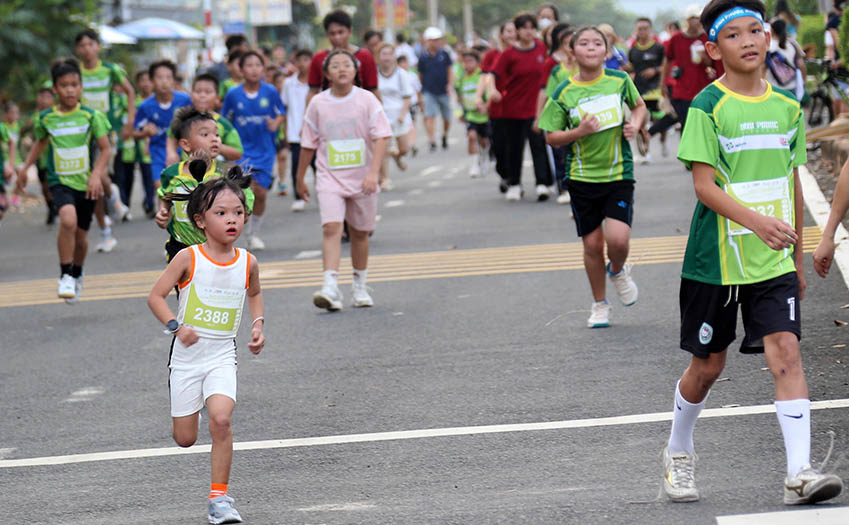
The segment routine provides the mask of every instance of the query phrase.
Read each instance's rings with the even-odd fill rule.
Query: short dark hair
[[[699,19],[705,31],[709,31],[716,19],[725,12],[736,7],[742,7],[757,12],[763,17],[765,10],[764,4],[759,0],[711,0],[704,8]]]
[[[469,57],[473,58],[479,62],[480,60],[480,56],[477,51],[471,50],[466,50],[461,53],[461,56],[464,58]]]
[[[94,29],[89,28],[79,31],[75,37],[75,45],[79,44],[83,38],[90,38],[100,44],[100,40],[99,35]]]
[[[382,41],[382,37],[381,33],[376,30],[372,29],[368,29],[364,32],[363,37],[363,43],[367,43],[370,39],[376,36],[380,38]]]
[[[270,56],[271,54],[271,49],[267,46],[260,46],[259,49],[265,56]]]
[[[229,53],[228,56],[227,63],[230,64],[240,59],[242,55],[241,51],[236,50]]]
[[[52,84],[49,88],[47,85],[41,85],[37,90],[37,95],[42,93],[45,92],[49,93],[53,96]]]
[[[553,53],[560,48],[565,37],[571,34],[572,27],[569,23],[559,22],[550,30],[550,45],[549,54]]]
[[[178,109],[175,113],[170,126],[171,135],[177,140],[188,138],[191,128],[195,123],[203,121],[215,121],[214,117],[209,113],[199,111],[191,106],[187,106]]]
[[[330,61],[332,58],[338,55],[344,55],[348,57],[351,61],[354,66],[355,70],[358,70],[358,62],[356,58],[353,54],[346,50],[338,49],[330,51],[327,56],[323,62],[322,67],[322,71],[326,73],[328,69]]]
[[[205,81],[210,82],[214,84],[216,94],[219,90],[219,84],[220,86],[219,79],[215,75],[208,73],[203,73],[196,76],[193,80],[192,85],[192,89],[198,82]]]
[[[272,78],[273,82],[276,82],[278,78],[283,77],[285,77],[285,75],[282,71],[278,70],[273,74]]]
[[[301,49],[297,49],[294,53],[294,58],[297,59],[304,56],[309,57],[311,58],[313,55],[312,51],[308,49],[303,48]]]
[[[409,61],[408,57],[404,54],[401,54],[397,56],[396,61],[399,65],[403,62],[407,62]]]
[[[57,83],[58,79],[66,75],[75,74],[81,78],[81,71],[79,63],[75,58],[68,57],[58,59],[51,64],[50,73],[51,71],[51,78],[54,85]]]
[[[143,69],[138,71],[137,71],[134,78],[136,84],[138,84],[139,83],[141,78],[146,75],[149,77],[149,73],[148,70]]]
[[[514,25],[517,30],[525,26],[530,23],[535,30],[538,26],[537,23],[537,19],[535,15],[528,13],[522,13],[515,16],[513,20]]]
[[[160,59],[150,64],[148,70],[148,74],[152,80],[155,75],[156,70],[163,67],[169,69],[172,73],[175,80],[177,79],[177,67],[175,63],[168,59]]]
[[[242,53],[239,59],[239,67],[242,68],[248,57],[253,56],[257,57],[260,61],[263,66],[265,66],[265,61],[262,55],[257,51],[252,49]]]
[[[237,35],[232,35],[228,37],[225,41],[225,45],[229,53],[234,48],[242,45],[246,43],[248,39],[244,35],[240,34],[235,34]]]
[[[403,32],[398,31],[395,36],[396,42],[396,43],[400,44],[405,42],[405,37],[403,33]]]
[[[636,19],[635,24],[641,22],[645,22],[649,24],[651,27],[652,23],[652,22],[650,18],[646,17],[640,17]]]
[[[353,24],[351,16],[345,11],[341,9],[337,9],[327,13],[323,20],[323,27],[326,32],[329,28],[330,24],[338,24],[348,28],[348,29],[352,29]]]
[[[605,48],[609,50],[609,45],[610,45],[606,36],[598,27],[590,25],[582,26],[577,29],[571,37],[569,43],[569,48],[574,49],[575,44],[582,33],[589,31],[593,31],[600,35],[605,44]]]

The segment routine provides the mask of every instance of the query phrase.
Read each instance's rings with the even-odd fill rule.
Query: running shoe
[[[324,285],[320,291],[314,293],[313,298],[313,303],[316,307],[325,309],[329,311],[337,311],[342,309],[342,303],[343,297],[341,292],[337,286]]]
[[[564,190],[557,198],[556,202],[558,203],[556,204],[570,204],[571,200],[571,198],[568,191]]]
[[[104,253],[108,253],[112,251],[117,244],[117,239],[113,235],[109,234],[110,235],[102,235],[101,241],[96,245],[96,251]]]
[[[354,283],[352,286],[352,306],[356,308],[361,307],[370,307],[374,305],[373,300],[369,294],[367,286]]]
[[[649,144],[650,136],[648,132],[644,127],[636,134],[636,139],[637,149],[640,156],[645,157],[649,150]]]
[[[248,237],[247,243],[247,247],[249,251],[263,251],[266,247],[264,241],[256,235],[252,235]]]
[[[75,284],[75,293],[74,297],[65,299],[65,303],[72,305],[78,303],[82,293],[83,287],[83,276],[77,277],[79,278],[74,278]]]
[[[669,149],[666,141],[662,141],[661,144],[661,152],[663,157],[665,158],[669,156]]]
[[[620,298],[624,306],[630,306],[636,303],[638,298],[638,289],[630,275],[631,269],[631,264],[625,264],[621,270],[616,274],[611,273],[610,267],[610,263],[607,264],[606,271],[608,276],[613,283]]]
[[[469,172],[470,178],[478,178],[482,176],[482,172],[480,162],[476,161],[472,161]]]
[[[521,186],[517,185],[512,185],[514,186],[509,186],[506,192],[505,197],[506,201],[517,201],[521,200],[522,196],[522,191]]]
[[[383,182],[380,183],[380,187],[382,191],[391,191],[394,187],[394,183],[389,178],[385,178]]]
[[[548,200],[551,194],[551,191],[549,187],[545,185],[540,184],[536,186],[537,201],[542,202]]]
[[[430,152],[432,153],[437,151],[437,146],[435,142],[431,142],[430,145]]]
[[[507,192],[509,188],[509,186],[505,180],[504,179],[500,179],[499,184],[499,192],[503,194]]]
[[[288,192],[288,189],[286,183],[279,183],[278,186],[278,194],[281,196],[286,196]]]
[[[55,206],[49,205],[47,207],[47,212],[46,225],[49,226],[55,224],[56,214],[54,207]]]
[[[295,212],[299,212],[305,210],[306,203],[303,199],[299,199],[294,201],[291,207],[291,211]]]
[[[114,182],[110,185],[111,191],[111,195],[106,199],[106,203],[110,217],[112,218],[113,222],[123,222],[128,214],[129,212],[129,207],[120,200],[120,191],[118,187]]]
[[[611,308],[608,302],[605,299],[604,301],[594,302],[591,307],[591,314],[587,322],[587,326],[590,328],[605,328],[610,326],[609,317]]]
[[[669,499],[674,502],[690,502],[699,500],[699,492],[695,485],[695,464],[698,458],[695,454],[689,454],[684,452],[671,454],[666,446],[662,453],[662,458],[664,470],[663,490]]]
[[[840,494],[843,489],[843,483],[840,477],[833,474],[824,474],[808,466],[793,477],[785,477],[784,488],[784,503],[788,505],[811,504],[833,498]]]
[[[404,160],[400,153],[395,152],[392,156],[398,168],[403,171],[407,170],[408,166]]]
[[[442,140],[441,143],[443,151],[448,149],[448,141],[447,136],[442,136]]]
[[[75,297],[76,293],[75,283],[75,279],[69,274],[63,274],[58,282],[58,289],[57,293],[59,298],[66,299],[71,299]]]
[[[242,519],[239,513],[233,506],[234,499],[226,495],[224,495],[208,500],[208,522],[215,525],[229,523],[242,523]]]

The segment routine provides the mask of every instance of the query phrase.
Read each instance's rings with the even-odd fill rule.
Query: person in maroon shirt
[[[340,49],[348,51],[353,54],[357,61],[357,79],[354,85],[373,92],[379,98],[377,91],[378,85],[377,68],[373,57],[367,49],[354,46],[349,43],[352,32],[352,20],[350,14],[340,9],[328,13],[323,20],[323,26],[331,45],[331,49],[319,51],[313,57],[311,63],[307,81],[309,85],[309,89],[306,101],[308,105],[312,97],[320,91],[328,87],[327,81],[324,76],[322,66],[330,51]]]
[[[530,146],[536,180],[536,192],[538,201],[547,200],[551,193],[552,176],[547,160],[544,138],[541,133],[532,131],[532,126],[536,113],[540,78],[542,74],[546,51],[544,44],[535,38],[537,27],[535,15],[521,14],[513,18],[517,33],[517,40],[514,45],[504,50],[493,68],[492,72],[500,82],[497,86],[502,96],[501,118],[506,121],[506,134],[503,146],[505,177],[508,187],[506,194],[506,200],[520,200],[522,195],[521,178],[524,144],[527,139]]]
[[[502,118],[501,90],[504,84],[491,73],[503,50],[513,45],[516,38],[516,31],[512,20],[500,25],[498,40],[499,46],[488,51],[484,54],[481,64],[481,81],[483,85],[479,92],[484,92],[486,96],[477,100],[478,105],[488,105],[488,114],[490,119],[491,137],[490,151],[495,161],[495,169],[501,178],[499,188],[502,193],[507,192],[507,186],[503,155],[503,144],[506,133],[505,122]]]

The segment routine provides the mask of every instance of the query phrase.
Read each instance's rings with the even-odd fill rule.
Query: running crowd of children
[[[251,316],[251,351],[258,354],[266,343],[257,258],[234,245],[244,229],[249,251],[263,250],[262,227],[270,192],[293,193],[292,211],[302,211],[314,195],[318,201],[322,230],[323,286],[313,295],[314,306],[336,312],[344,307],[338,279],[343,238],[350,240],[353,270],[352,305],[373,306],[366,283],[370,237],[377,223],[377,193],[391,188],[388,160],[404,171],[408,154],[417,155],[415,119],[422,112],[430,152],[448,148],[448,132],[455,117],[466,126],[470,177],[496,172],[507,201],[522,200],[521,178],[526,141],[531,153],[537,200],[571,205],[592,295],[589,328],[611,326],[605,281],[610,280],[624,306],[636,304],[639,295],[627,261],[634,210],[634,164],[650,162],[650,138],[658,134],[663,157],[669,154],[665,133],[677,125],[683,134],[677,156],[692,173],[697,200],[682,270],[680,347],[693,355],[675,389],[670,439],[662,454],[664,491],[672,501],[697,501],[693,431],[710,389],[724,367],[740,308],[745,332],[740,352],[763,353],[775,380],[775,404],[788,460],[783,502],[797,505],[831,499],[843,491],[842,479],[810,467],[810,404],[800,353],[800,305],[806,287],[801,247],[803,198],[796,168],[806,163],[804,118],[796,95],[764,64],[769,53],[786,46],[786,23],[768,24],[761,0],[711,0],[706,7],[688,6],[683,30],[674,22],[655,35],[649,18],[638,18],[627,51],[610,25],[576,27],[560,21],[557,7],[550,4],[500,25],[495,46],[479,39],[450,48],[438,27],[425,30],[417,52],[399,35],[397,45],[383,42],[380,32],[366,31],[362,49],[351,44],[352,19],[345,11],[331,11],[323,21],[330,49],[293,51],[287,62],[285,48],[251,49],[243,35],[228,38],[227,79],[210,72],[194,76],[189,93],[181,92],[176,64],[158,59],[130,80],[119,66],[101,61],[98,33],[86,29],[76,37],[77,58],[58,59],[50,68],[51,82],[39,88],[32,123],[22,129],[17,105],[6,104],[0,139],[4,144],[3,179],[19,178],[13,200],[23,192],[29,167],[37,166],[50,225],[58,218],[59,297],[72,304],[81,296],[89,226],[95,217],[102,235],[96,250],[109,253],[117,244],[111,226],[128,219],[136,165],[141,175],[144,213],[169,234],[165,248],[169,265],[150,293],[149,306],[172,336],[170,389],[174,440],[187,447],[197,439],[199,410],[207,405],[213,441],[209,523],[240,522],[227,491],[232,448],[230,421],[236,402],[236,337],[246,296]],[[828,231],[815,254],[815,269],[824,277],[832,262],[836,224],[849,206],[849,168],[843,170]],[[176,316],[165,301],[175,287],[180,301]],[[316,178],[313,191],[306,181],[311,166]],[[0,194],[0,218],[8,202]]]

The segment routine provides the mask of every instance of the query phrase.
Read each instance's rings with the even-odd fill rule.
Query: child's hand
[[[777,218],[758,214],[752,229],[753,231],[767,246],[776,251],[789,248],[795,244],[798,239],[796,232],[789,224]]]
[[[378,182],[378,173],[371,171],[368,175],[363,181],[362,190],[365,195],[369,195],[373,194],[377,192]]]
[[[580,123],[577,129],[581,134],[581,136],[585,136],[597,132],[600,126],[600,123],[596,115],[587,113],[585,113],[581,119]]]
[[[496,103],[500,103],[502,99],[502,95],[499,90],[495,89],[491,94],[490,100]]]
[[[165,229],[171,217],[171,212],[170,207],[167,207],[163,201],[163,204],[157,212],[154,218],[155,224],[162,229]]]
[[[816,272],[820,277],[825,278],[829,271],[832,264],[835,250],[835,244],[833,238],[828,238],[827,236],[823,236],[813,254],[814,268]]]
[[[623,127],[623,134],[626,140],[632,140],[636,135],[638,130],[631,121],[626,121]]]
[[[298,179],[296,185],[296,190],[298,195],[306,202],[310,202],[310,194],[309,189],[307,185],[304,180]]]
[[[175,334],[180,341],[184,346],[189,347],[198,341],[199,337],[192,327],[187,325],[182,325]]]
[[[5,180],[9,180],[16,174],[16,170],[10,165],[7,163],[3,165],[3,175]],[[24,171],[22,166],[17,170],[18,180],[26,180],[26,175]]]
[[[266,119],[266,123],[268,131],[273,132],[277,131],[277,126],[276,126],[274,121],[271,117],[267,117]]]
[[[475,103],[476,109],[479,113],[486,114],[488,110],[488,104],[489,103],[480,101]]]
[[[179,156],[176,151],[172,152],[169,151],[166,156],[166,166],[169,166],[178,162],[179,162]]]
[[[98,200],[103,194],[103,188],[101,180],[100,172],[92,172],[89,177],[86,194],[86,198],[90,200]]]
[[[154,124],[149,122],[142,128],[142,132],[148,137],[152,137],[158,134],[158,127]]]
[[[262,326],[255,325],[251,331],[251,340],[248,344],[248,348],[253,354],[258,355],[262,350],[265,344],[265,337],[262,330]]]

